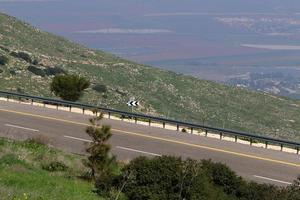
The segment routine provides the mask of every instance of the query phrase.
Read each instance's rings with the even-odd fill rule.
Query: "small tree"
[[[77,101],[82,95],[84,90],[88,88],[90,84],[89,80],[86,79],[77,75],[59,75],[55,76],[50,86],[51,88],[51,92],[54,92],[55,95],[58,96],[64,100],[73,101]]]
[[[108,142],[112,135],[110,126],[106,125],[101,126],[100,122],[103,117],[102,113],[100,116],[90,119],[91,126],[87,127],[86,132],[92,139],[92,141],[86,150],[89,155],[87,160],[86,160],[85,164],[90,170],[90,174],[92,179],[96,181],[96,187],[97,193],[103,194],[107,194],[110,190],[112,185],[113,175],[113,170],[116,165],[116,157],[110,154],[111,147]]]

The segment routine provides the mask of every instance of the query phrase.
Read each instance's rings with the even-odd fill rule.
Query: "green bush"
[[[30,65],[27,69],[34,74],[42,77],[49,76],[53,76],[61,74],[66,74],[66,73],[62,68],[58,67],[44,67],[32,65]]]
[[[240,198],[238,199],[249,200],[283,200],[283,199],[279,197],[279,196],[281,192],[279,188],[275,186],[271,185],[263,184],[259,184],[254,182],[250,182],[252,183],[249,183],[241,185],[236,196]]]
[[[114,178],[113,174],[106,174],[106,175],[99,177],[101,178],[96,179],[95,186],[96,190],[95,192],[101,196],[106,196],[106,197],[110,196],[110,193],[112,189],[113,185]]]
[[[17,93],[22,94],[26,94],[23,88],[17,87],[16,89]]]
[[[70,168],[63,163],[58,161],[53,161],[49,163],[42,164],[42,169],[52,172],[61,171],[66,171]]]
[[[84,90],[88,88],[90,84],[89,80],[86,79],[77,75],[58,75],[54,77],[50,86],[51,88],[51,92],[54,92],[55,95],[60,97],[64,100],[73,101],[77,101],[82,95]]]
[[[280,200],[300,200],[300,176],[298,176],[298,177],[294,182],[293,184],[283,189],[282,190],[278,198],[279,199],[280,197]]]
[[[46,75],[46,73],[44,69],[43,68],[31,65],[26,69],[29,71],[34,74],[38,76],[45,77]]]
[[[9,62],[9,58],[3,55],[0,55],[0,65],[5,65]]]
[[[293,185],[283,188],[271,185],[245,181],[228,167],[221,163],[214,163],[209,160],[196,161],[191,159],[183,160],[180,158],[167,156],[151,158],[140,157],[133,160],[122,169],[122,174],[114,179],[102,179],[96,187],[100,191],[107,192],[112,187],[111,191],[117,191],[126,195],[128,199],[135,200],[175,200],[173,199],[186,200],[300,200],[300,177],[295,181]]]
[[[46,75],[49,76],[55,76],[61,74],[66,74],[66,71],[59,67],[55,66],[56,67],[47,67],[45,71]]]
[[[214,184],[222,187],[225,193],[232,195],[236,195],[237,191],[241,185],[245,184],[241,177],[237,176],[235,172],[233,172],[230,168],[225,165],[221,163],[214,163],[210,161],[205,160],[204,159],[202,168],[206,171],[211,180]]]
[[[92,89],[100,93],[106,93],[108,90],[106,85],[96,84],[98,85],[95,85]]]
[[[154,199],[161,200],[170,200],[179,199],[198,200],[205,199],[209,200],[226,199],[230,199],[222,190],[217,187],[214,187],[205,173],[205,172],[201,167],[201,162],[190,160],[184,161],[180,158],[165,156],[162,157],[156,157],[152,159],[141,157],[131,161],[129,165],[124,168],[122,177],[120,177],[115,181],[116,185],[115,187],[120,188],[125,185],[123,192],[126,194],[129,199],[136,200]]]

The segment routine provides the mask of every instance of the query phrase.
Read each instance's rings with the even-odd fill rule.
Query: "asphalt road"
[[[139,156],[150,156],[173,155],[198,159],[211,159],[214,161],[225,163],[240,175],[248,179],[266,183],[270,183],[285,186],[291,183],[300,173],[300,155],[265,149],[231,142],[184,133],[129,123],[116,120],[111,120],[105,119],[102,123],[111,125],[113,129],[113,136],[110,142],[113,147],[113,153],[117,155],[119,160],[128,161],[133,158]],[[85,133],[85,128],[88,124],[88,120],[90,116],[40,107],[0,101],[0,136],[18,139],[24,139],[43,135],[49,139],[52,145],[63,150],[75,153],[84,153],[85,143],[89,141],[89,137]]]

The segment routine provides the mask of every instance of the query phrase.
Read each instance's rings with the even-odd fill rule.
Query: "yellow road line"
[[[115,131],[127,134],[155,140],[157,140],[172,143],[183,145],[196,148],[210,150],[212,151],[224,153],[238,156],[243,157],[260,160],[267,161],[275,163],[282,164],[295,167],[300,167],[300,164],[296,163],[273,159],[257,156],[227,150],[215,148],[211,147],[184,142],[171,139],[163,138],[155,136],[145,135],[141,133],[138,133],[132,132],[116,129],[112,129],[112,131]],[[34,114],[16,111],[3,109],[0,109],[0,111],[17,114],[25,116],[29,116],[44,119],[55,121],[63,122],[65,123],[79,125],[83,126],[87,126],[90,124],[84,123],[83,123],[67,120],[51,117]]]

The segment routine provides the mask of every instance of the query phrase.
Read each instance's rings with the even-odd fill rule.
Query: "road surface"
[[[105,119],[102,123],[111,125],[113,130],[113,136],[110,142],[113,147],[113,153],[117,155],[119,160],[128,161],[138,156],[153,156],[170,155],[181,156],[185,158],[189,157],[195,159],[212,159],[213,161],[225,163],[240,175],[245,178],[259,182],[270,183],[284,186],[288,185],[300,175],[300,155],[288,153],[256,147],[251,147],[247,145],[189,134],[185,133],[140,125],[114,120]],[[7,137],[17,139],[23,139],[30,138],[42,135],[48,138],[53,146],[74,153],[84,153],[84,148],[89,139],[85,132],[90,116],[63,111],[59,111],[52,109],[15,103],[0,101],[0,137]]]

